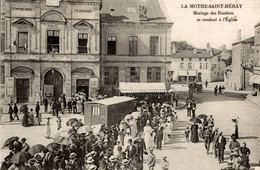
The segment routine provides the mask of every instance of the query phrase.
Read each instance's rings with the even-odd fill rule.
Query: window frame
[[[54,31],[52,32],[57,31],[58,31],[58,36],[50,36],[53,37],[58,37],[59,41],[58,50],[57,54],[60,54],[61,52],[61,47],[60,49],[61,45],[61,38],[60,34],[61,36],[61,31],[57,29],[48,29],[50,30],[46,30],[47,35],[46,33],[47,36],[46,41],[47,46],[46,44],[47,53],[52,53],[54,52],[49,51],[51,52],[48,52],[48,46],[49,48],[48,39],[49,35],[48,34],[49,31]]]
[[[88,33],[82,33],[80,33],[82,32],[78,33],[78,40],[77,38],[78,42],[77,40],[78,44],[77,49],[78,49],[78,54],[88,54],[88,49],[89,37]],[[85,38],[82,38],[79,38],[81,34],[83,35],[83,36],[84,37],[84,35],[84,34],[86,34],[87,38],[86,39],[87,43],[86,41],[86,46],[80,46],[79,43],[80,39],[85,40]],[[80,51],[79,48],[84,48],[85,47],[86,48],[86,52],[79,52]]]
[[[161,82],[161,69],[162,71],[161,67],[147,67],[147,82]]]
[[[153,56],[160,55],[160,36],[153,35],[155,36],[150,36],[150,55]],[[152,40],[153,38],[157,38],[158,40],[157,44],[157,51],[155,50],[153,49],[156,49],[156,48],[152,48]],[[154,52],[156,51],[157,53]]]
[[[138,55],[138,46],[139,42],[138,44],[139,37],[135,35],[130,35],[128,36],[129,48],[129,54],[130,56],[134,56]],[[131,45],[132,45],[134,50],[132,51],[134,52],[131,52],[130,48],[131,50]],[[135,38],[132,40],[130,40],[130,38]],[[135,39],[136,37],[136,41]]]
[[[17,49],[17,53],[22,53],[20,54],[27,53],[28,53],[29,49],[28,51],[29,43],[28,45],[29,41],[29,32],[27,31],[18,31],[17,34],[17,41],[16,45]],[[24,52],[19,51],[20,47],[21,48],[25,46],[20,46],[19,43],[19,34],[23,34],[21,33],[26,33],[27,35],[27,50]]]
[[[126,67],[126,75],[125,79],[126,77],[126,82],[140,82],[140,75],[141,69],[140,67]],[[133,72],[137,73],[139,74],[132,75],[133,71],[131,69],[135,68],[134,69],[136,70]],[[134,81],[131,80],[135,79],[134,80]]]
[[[104,67],[104,85],[118,85],[119,79],[119,67]],[[116,73],[118,74],[115,74]]]
[[[106,38],[106,51],[107,55],[111,55],[116,55],[117,53],[117,39],[116,35],[107,35]],[[111,37],[116,39],[112,41],[112,38],[110,41],[114,42],[113,41],[115,42],[115,53],[113,54],[112,53],[110,54],[109,51],[109,47],[108,49],[109,42],[108,44],[109,40],[107,40]]]

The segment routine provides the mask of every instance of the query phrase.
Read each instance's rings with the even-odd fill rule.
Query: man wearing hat
[[[120,170],[130,170],[129,163],[128,159],[124,159],[121,163],[122,164],[120,168]]]
[[[27,152],[28,151],[30,147],[26,142],[26,138],[23,138],[21,139],[22,147],[21,151],[23,152]]]
[[[119,169],[120,166],[116,159],[117,158],[113,155],[112,154],[109,158],[109,160],[107,168],[107,169],[111,170],[110,169],[112,170],[115,169]]]
[[[34,157],[35,161],[34,165],[36,168],[37,169],[43,169],[42,160],[43,160],[41,156],[38,154],[37,153]]]
[[[217,158],[218,153],[217,155],[218,152],[216,151],[218,150],[217,145],[218,131],[218,128],[216,128],[212,134],[212,138],[213,140],[212,144],[213,146],[213,150],[215,158]]]
[[[156,158],[154,154],[153,153],[153,148],[151,148],[149,149],[148,160],[148,164],[149,170],[154,170],[155,165],[156,161]]]
[[[204,133],[205,141],[205,146],[207,153],[208,154],[209,154],[210,144],[212,140],[212,127],[213,126],[209,125],[208,126]]]
[[[94,159],[90,156],[89,158],[88,156],[85,162],[85,169],[88,169],[86,170],[90,169],[91,166],[94,165]]]
[[[34,159],[29,159],[28,162],[27,168],[30,170],[37,170],[34,164],[35,164],[36,160]]]
[[[71,153],[69,157],[70,159],[67,165],[68,169],[73,170],[77,170],[81,169],[79,160],[77,158],[76,160],[77,154],[73,152],[74,153]]]
[[[225,162],[224,161],[224,152],[226,143],[226,139],[223,135],[223,132],[219,132],[219,135],[217,139],[217,144],[216,142],[218,149],[218,155],[219,163]]]
[[[127,146],[125,152],[127,153],[127,157],[128,159],[132,159],[133,158],[137,151],[136,152],[136,148],[133,144],[132,139],[129,139],[128,142],[129,145]]]
[[[232,153],[233,153],[235,148],[240,148],[240,144],[236,139],[235,135],[233,134],[232,133],[231,138],[233,140],[230,141],[229,148],[231,152]]]

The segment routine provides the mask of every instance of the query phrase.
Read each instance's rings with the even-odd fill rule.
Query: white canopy
[[[140,83],[124,82],[120,82],[119,85],[119,89],[121,93],[166,93],[167,91],[165,83]]]

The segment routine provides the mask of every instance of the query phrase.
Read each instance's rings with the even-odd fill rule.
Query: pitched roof
[[[259,23],[255,25],[255,28],[259,26],[260,26],[260,21]]]
[[[105,0],[102,5],[101,14],[101,21],[114,22],[142,22],[155,23],[159,22],[160,23],[167,23],[171,22],[168,17],[166,17],[167,14],[165,13],[166,9],[160,0],[149,0],[149,2],[147,2],[147,15],[148,21],[139,21],[139,0]]]
[[[104,99],[91,102],[88,103],[91,104],[98,104],[107,105],[107,106],[116,104],[126,102],[135,100],[135,98],[124,96],[116,96],[112,97]]]
[[[251,37],[247,39],[237,42],[236,42],[232,44],[233,46],[241,43],[245,44],[248,43],[254,43],[254,41],[255,37],[253,37],[255,36]]]
[[[206,51],[194,53],[194,50],[185,50],[183,51],[179,52],[181,53],[176,53],[172,54],[172,57],[177,58],[211,58],[212,56],[208,53],[204,52]]]

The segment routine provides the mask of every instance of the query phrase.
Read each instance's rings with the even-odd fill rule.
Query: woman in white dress
[[[46,131],[46,136],[44,136],[48,139],[52,138],[51,137],[51,133],[50,124],[50,117],[47,118]]]
[[[80,98],[77,100],[77,112],[81,114],[82,112],[82,102]]]
[[[177,130],[178,124],[177,125],[178,116],[176,112],[174,112],[173,119],[173,130]]]
[[[150,150],[148,149],[153,148],[153,130],[150,126],[149,124],[146,124],[145,128],[144,126],[143,138],[145,143],[146,149],[146,150]]]

